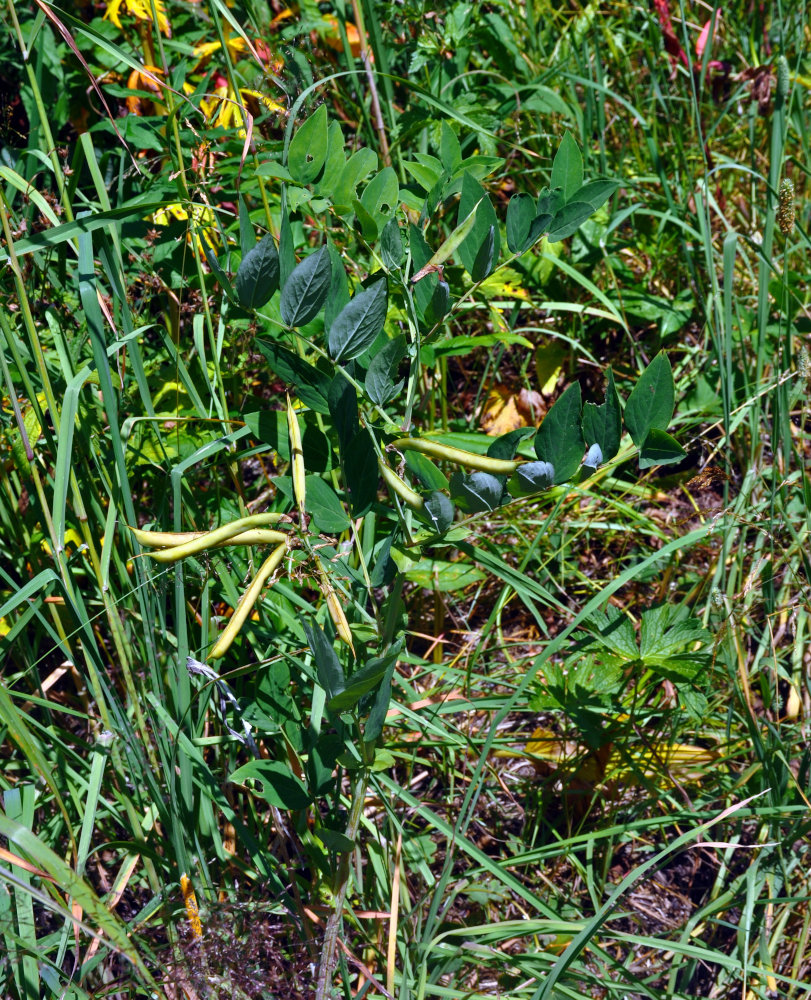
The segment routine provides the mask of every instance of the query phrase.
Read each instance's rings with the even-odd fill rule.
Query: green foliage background
[[[0,257],[0,723],[3,763],[0,773],[0,994],[15,998],[125,996],[667,997],[803,995],[808,971],[808,662],[807,291],[808,33],[804,5],[465,3],[202,3],[8,4],[0,37]],[[227,625],[279,537],[176,548],[130,530],[203,533],[261,513],[286,546],[240,630]],[[203,924],[194,923],[186,877],[195,891]]]

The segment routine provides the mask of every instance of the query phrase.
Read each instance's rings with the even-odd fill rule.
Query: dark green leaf
[[[329,351],[334,360],[349,360],[362,354],[374,341],[382,329],[385,321],[388,303],[386,277],[381,277],[368,288],[358,292],[355,296],[336,318],[329,330]]]
[[[323,168],[326,158],[328,138],[327,112],[326,105],[322,104],[296,131],[289,146],[287,165],[294,180],[303,185],[307,185],[314,181]]]
[[[448,282],[442,281],[438,281],[435,289],[432,295],[424,316],[426,323],[432,326],[439,323],[449,311],[450,307],[450,295]]]
[[[376,454],[367,430],[361,429],[351,441],[343,454],[343,469],[353,517],[357,518],[367,513],[376,499],[379,475]]]
[[[588,202],[592,207],[595,212],[600,208],[617,189],[620,185],[617,181],[606,179],[596,179],[586,184],[577,191],[573,200]]]
[[[204,253],[209,264],[219,283],[225,292],[230,301],[235,304],[239,304],[233,290],[229,279],[209,246],[203,241],[203,247]]]
[[[395,386],[393,377],[396,373],[401,360],[406,356],[406,340],[404,335],[399,335],[393,339],[387,341],[379,351],[373,357],[365,378],[365,388],[370,400],[380,406],[384,406],[399,394],[404,384],[404,380],[400,380]]]
[[[348,529],[350,524],[349,519],[340,500],[331,486],[318,476],[310,475],[306,477],[306,510],[312,517],[317,530],[326,534],[339,534]]]
[[[537,216],[541,217],[549,215],[551,217],[563,208],[564,204],[564,198],[561,190],[557,188],[553,189],[545,188],[540,192],[536,208]]]
[[[328,397],[328,401],[334,426],[338,434],[340,448],[343,452],[358,432],[358,400],[355,388],[340,372],[334,378],[330,386]]]
[[[377,739],[382,732],[391,698],[392,679],[397,663],[397,659],[401,652],[404,644],[404,639],[400,638],[383,654],[388,662],[387,668],[369,713],[368,719],[364,731],[364,742],[368,743]]]
[[[409,243],[412,260],[412,273],[416,273],[426,264],[433,254],[433,252],[425,240],[422,231],[412,222],[409,226]],[[423,316],[429,307],[438,284],[438,278],[436,274],[429,274],[413,286],[415,300],[418,312]]]
[[[279,255],[272,235],[268,234],[243,257],[235,278],[235,291],[241,305],[247,309],[257,309],[267,303],[279,286]]]
[[[240,784],[249,779],[261,781],[263,788],[261,796],[278,809],[293,810],[304,809],[313,801],[302,781],[284,763],[268,760],[253,760],[240,767],[229,776],[229,781]]]
[[[319,826],[315,828],[315,835],[321,840],[328,850],[346,854],[351,852],[355,846],[355,842],[349,838],[342,832]]]
[[[583,162],[580,150],[571,133],[567,131],[564,135],[553,162],[551,182],[553,188],[560,187],[564,202],[568,201],[583,184]]]
[[[656,465],[664,465],[678,462],[685,458],[686,453],[679,443],[669,433],[657,428],[651,428],[640,450],[639,461],[640,470]]]
[[[535,450],[540,460],[551,463],[554,468],[554,483],[559,484],[570,480],[582,461],[585,449],[585,443],[581,427],[581,392],[579,383],[575,382],[565,390],[546,415],[535,439]]]
[[[381,254],[385,267],[390,270],[399,269],[405,258],[405,253],[400,228],[395,218],[391,218],[384,227],[381,234]]]
[[[462,176],[462,185],[457,220],[457,227],[464,221],[477,204],[475,224],[456,252],[457,256],[472,277],[480,252],[484,255],[479,262],[481,268],[488,260],[491,264],[499,259],[500,241],[498,221],[492,205],[484,189],[468,172]],[[482,252],[482,247],[492,238],[492,248]]]
[[[307,257],[298,264],[283,287],[281,296],[280,309],[283,322],[290,327],[301,327],[315,318],[326,300],[330,289],[331,269],[329,253],[326,244],[317,251]]]
[[[555,471],[551,462],[539,461],[522,463],[510,479],[508,483],[508,488],[511,495],[517,497],[534,494],[542,491],[553,485],[555,477]]]
[[[518,446],[524,439],[533,435],[536,431],[536,427],[521,427],[500,436],[494,440],[487,450],[487,456],[503,460],[511,460],[515,457]]]
[[[496,227],[491,225],[489,231],[476,256],[471,274],[474,281],[480,281],[487,277],[491,272],[494,264],[495,242]]]
[[[440,158],[444,169],[448,175],[452,175],[461,162],[462,158],[460,143],[454,131],[448,122],[443,120],[440,127]]]
[[[328,394],[331,381],[329,377],[292,352],[278,344],[256,339],[255,345],[266,358],[271,369],[285,382],[293,387],[298,398],[306,405],[318,413],[329,414]]]
[[[440,535],[444,534],[450,527],[454,519],[454,506],[450,499],[442,492],[434,491],[426,498],[422,513],[428,521],[435,532]]]
[[[675,389],[671,365],[665,353],[660,352],[642,374],[627,401],[624,417],[626,426],[636,446],[641,449],[651,429],[666,430],[673,416],[675,401]]]
[[[332,644],[322,629],[317,625],[311,626],[302,620],[302,625],[315,661],[318,682],[325,691],[329,700],[345,690],[345,680],[342,666],[336,654]]]
[[[330,289],[325,307],[324,320],[325,330],[329,330],[336,317],[349,302],[350,298],[349,286],[345,268],[340,253],[331,241],[328,242],[331,272]]]
[[[549,224],[547,237],[550,243],[559,242],[576,232],[580,227],[594,212],[592,206],[588,202],[574,201],[567,204],[557,212]]]
[[[374,216],[371,215],[360,200],[356,198],[352,202],[352,209],[355,215],[355,229],[363,238],[365,242],[371,244],[376,241],[378,233],[378,226]]]
[[[501,481],[491,474],[477,471],[466,476],[460,472],[455,473],[451,479],[450,486],[451,494],[467,512],[472,513],[495,510],[500,506],[503,493],[503,489]]]
[[[622,420],[619,396],[616,389],[612,370],[609,367],[606,382],[604,404],[598,405],[589,402],[584,405],[582,427],[586,446],[599,445],[603,462],[609,462],[619,451],[622,429]]]
[[[240,249],[243,259],[256,247],[256,238],[247,205],[241,193],[238,198],[239,227]]]
[[[286,207],[286,198],[283,188],[282,203],[282,208],[280,220],[279,243],[280,283],[280,287],[284,287],[296,266],[296,262],[291,225]]]
[[[330,699],[327,706],[330,712],[339,713],[351,708],[366,694],[377,686],[383,678],[390,663],[390,658],[373,658],[362,668],[347,679],[345,689],[334,697]]]
[[[522,253],[526,248],[526,243],[533,221],[536,216],[535,202],[532,197],[524,193],[512,195],[508,205],[506,219],[506,232],[508,247],[512,253]]]

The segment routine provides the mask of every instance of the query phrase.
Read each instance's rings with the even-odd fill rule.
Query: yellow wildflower
[[[110,19],[118,28],[123,30],[123,26],[119,16],[119,11],[123,10],[140,21],[153,22],[153,13],[152,0],[108,0],[107,9],[104,15],[104,19]],[[171,28],[165,11],[164,0],[155,0],[155,9],[157,16],[159,30],[167,37],[171,37]]]

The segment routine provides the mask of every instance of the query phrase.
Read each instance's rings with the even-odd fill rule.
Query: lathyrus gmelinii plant
[[[200,534],[135,533],[156,560],[166,563],[225,544],[272,547],[208,656],[249,655],[236,641],[266,586],[281,575],[319,588],[324,603],[290,627],[292,649],[305,637],[311,662],[310,721],[301,736],[302,758],[294,769],[282,761],[255,760],[231,776],[235,781],[262,778],[265,796],[278,808],[301,810],[341,783],[329,783],[336,766],[356,776],[346,830],[327,829],[316,810],[315,836],[323,857],[338,855],[332,914],[327,924],[317,997],[326,996],[348,876],[348,859],[357,835],[369,768],[385,765],[387,756],[376,746],[385,721],[396,663],[405,641],[400,590],[414,555],[442,538],[447,544],[469,533],[467,518],[592,475],[599,466],[627,459],[630,447],[620,455],[623,419],[643,468],[679,460],[684,452],[666,430],[674,412],[674,384],[669,360],[660,353],[641,376],[623,408],[609,368],[602,404],[583,403],[577,381],[560,394],[539,428],[522,428],[497,438],[414,433],[426,373],[420,351],[441,337],[445,321],[497,269],[518,258],[544,237],[552,243],[573,234],[617,189],[614,180],[584,181],[582,157],[573,137],[566,133],[554,159],[550,185],[536,196],[520,192],[509,201],[504,230],[481,183],[482,157],[463,158],[457,136],[442,123],[441,157],[423,156],[418,166],[427,198],[402,189],[392,167],[377,171],[377,155],[364,148],[346,156],[341,126],[321,107],[294,133],[273,173],[284,179],[279,242],[271,234],[256,242],[246,210],[240,213],[243,256],[233,283],[211,253],[208,260],[232,304],[253,312],[264,335],[255,342],[273,373],[291,392],[281,430],[274,414],[253,414],[256,433],[290,459],[289,475],[276,477],[276,509]],[[367,277],[352,293],[340,252],[326,232],[352,225],[371,260]],[[295,261],[291,221],[297,208],[324,221],[310,232],[321,244]],[[456,227],[432,250],[424,226],[445,206],[445,219],[456,201]],[[451,260],[468,274],[467,288],[451,288],[445,272]],[[333,750],[327,754],[323,734],[330,730]],[[329,449],[307,447],[311,435]]]

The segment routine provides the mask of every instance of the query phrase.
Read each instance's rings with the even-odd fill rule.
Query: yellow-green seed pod
[[[380,459],[378,463],[385,483],[403,502],[413,509],[420,510],[424,507],[424,501],[422,497],[408,486],[399,476],[384,463]]]
[[[303,453],[301,433],[297,415],[292,405],[289,395],[287,395],[287,421],[291,458],[294,495],[300,512],[303,516],[306,497],[306,476]]]
[[[351,631],[344,611],[336,592],[323,569],[319,568],[319,581],[322,594],[326,600],[327,608],[336,630],[338,637],[355,653]]]
[[[445,460],[467,468],[498,475],[511,475],[524,460],[503,460],[465,451],[460,449],[444,445],[426,438],[400,438],[391,443],[390,447],[401,451],[412,450],[440,460]]]
[[[249,616],[261,593],[266,583],[280,565],[287,551],[287,542],[279,545],[264,562],[246,590],[243,594],[226,627],[208,655],[209,660],[221,658],[228,650]]]
[[[170,563],[220,545],[241,534],[246,530],[265,526],[278,520],[279,515],[274,513],[254,515],[238,519],[229,524],[205,533],[190,541],[153,552],[147,553],[154,560],[164,563]]]
[[[156,548],[170,548],[193,541],[204,536],[206,532],[172,532],[146,531],[134,528],[130,528],[135,538],[142,546]],[[278,544],[286,539],[286,534],[282,531],[262,529],[252,529],[241,533],[215,546],[220,547],[246,545]]]

